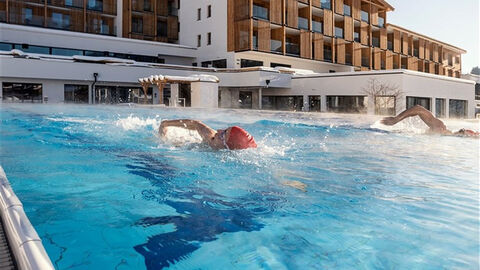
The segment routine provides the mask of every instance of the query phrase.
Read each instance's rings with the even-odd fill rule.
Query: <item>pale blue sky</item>
[[[467,54],[463,55],[462,60],[462,73],[469,73],[474,66],[479,66],[479,48],[480,44],[479,27],[479,0],[387,0],[396,10],[387,14],[387,22],[403,27],[416,32],[439,40],[461,48],[466,50]]]

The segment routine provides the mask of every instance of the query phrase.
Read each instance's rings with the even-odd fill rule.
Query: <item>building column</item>
[[[434,116],[436,116],[436,99],[435,97],[431,97],[431,111]]]
[[[307,95],[303,95],[303,111],[306,112],[310,111],[309,104],[309,96]]]
[[[116,0],[117,4],[117,12],[115,20],[116,34],[117,37],[122,37],[123,35],[123,1],[128,1],[126,0]]]
[[[445,105],[445,118],[450,118],[449,111],[450,113],[450,104],[449,100],[451,99],[446,98],[445,101],[446,102]]]
[[[262,88],[259,88],[258,97],[258,109],[261,110],[262,110]]]
[[[169,102],[169,106],[173,107],[177,107],[178,106],[179,90],[179,84],[177,83],[170,85],[170,93],[171,93]]]
[[[93,104],[93,96],[92,92],[93,94],[92,86],[90,83],[88,86],[88,102],[89,104]]]
[[[325,95],[321,95],[320,98],[321,107],[320,110],[322,112],[327,112],[327,96]]]

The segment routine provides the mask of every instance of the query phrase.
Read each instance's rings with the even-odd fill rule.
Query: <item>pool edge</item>
[[[25,270],[33,270],[40,269],[42,270],[55,269],[48,255],[45,250],[41,240],[25,213],[21,202],[15,194],[1,165],[0,168],[0,213],[8,243],[13,254],[18,269]]]

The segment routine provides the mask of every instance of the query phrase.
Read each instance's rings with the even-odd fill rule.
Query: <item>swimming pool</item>
[[[378,128],[371,117],[222,110],[175,109],[117,106],[10,105],[1,104],[1,141],[0,162],[57,269],[159,269],[163,267],[174,269],[385,269],[426,269],[453,268],[474,269],[479,267],[479,141],[474,139],[419,135],[412,131],[422,127],[410,122],[410,132],[390,133]],[[255,137],[260,148],[233,152],[208,150],[193,143],[179,147],[161,141],[155,134],[161,119],[192,118],[201,120],[216,129],[239,124]],[[193,140],[193,135],[181,134]]]

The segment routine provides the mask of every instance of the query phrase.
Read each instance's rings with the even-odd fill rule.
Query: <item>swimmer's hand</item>
[[[381,122],[382,124],[387,125],[389,126],[394,125],[398,122],[397,117],[386,117],[381,120]]]

